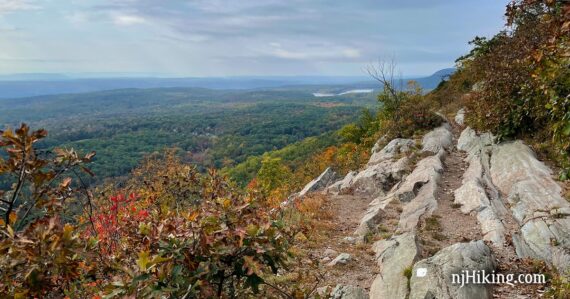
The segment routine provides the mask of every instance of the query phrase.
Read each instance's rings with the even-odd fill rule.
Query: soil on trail
[[[378,271],[378,267],[374,259],[374,253],[371,249],[370,244],[356,244],[356,237],[354,233],[371,200],[363,197],[348,195],[339,195],[337,196],[330,196],[326,204],[328,209],[331,209],[334,213],[334,217],[330,220],[331,228],[325,232],[324,240],[321,247],[314,250],[311,254],[321,259],[320,269],[323,275],[323,282],[327,285],[333,287],[338,284],[358,286],[363,288],[368,291],[375,276]],[[331,260],[341,253],[348,253],[351,257],[347,264],[340,264],[331,267],[326,264],[330,263],[325,258],[324,252],[328,249],[336,250],[336,254],[330,256]]]
[[[465,242],[482,239],[481,229],[475,214],[465,215],[460,211],[459,206],[453,204],[454,196],[454,191],[462,185],[462,176],[469,164],[465,161],[466,155],[454,148],[445,161],[445,168],[442,178],[440,192],[438,196],[438,208],[432,216],[440,220],[441,234],[447,238],[442,241],[434,243],[443,247],[459,242]],[[546,270],[545,265],[529,259],[522,259],[517,256],[512,240],[512,234],[519,231],[519,227],[512,215],[510,209],[507,208],[507,213],[501,216],[501,220],[505,228],[505,236],[507,240],[501,247],[494,246],[491,242],[486,242],[491,250],[497,266],[496,273],[509,274],[519,274],[538,273]],[[542,297],[545,291],[545,285],[535,284],[515,285],[502,284],[492,286],[492,298],[517,299]],[[454,144],[457,144],[457,139],[460,132],[460,127],[453,126]],[[500,198],[504,198],[503,193]]]
[[[441,249],[459,242],[468,242],[472,240],[478,240],[482,238],[480,227],[474,214],[463,214],[460,209],[460,205],[454,203],[454,191],[462,185],[462,177],[468,165],[465,161],[466,155],[454,148],[445,158],[444,163],[444,171],[439,186],[437,196],[438,207],[430,217],[422,218],[420,222],[418,235],[422,246],[422,258],[433,256],[438,251]],[[456,138],[454,138],[454,145],[456,142]]]

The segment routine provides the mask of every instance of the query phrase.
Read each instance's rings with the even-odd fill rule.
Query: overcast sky
[[[467,42],[477,35],[490,36],[502,28],[504,7],[509,0],[219,0],[0,0],[0,73],[28,73],[33,72],[56,73],[146,73],[183,76],[290,75],[361,75],[365,65],[380,58],[395,58],[405,76],[429,74],[439,69],[453,66],[453,60],[470,49]]]

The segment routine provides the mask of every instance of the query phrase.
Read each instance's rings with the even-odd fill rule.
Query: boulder
[[[441,174],[443,170],[442,158],[445,153],[442,149],[437,155],[432,156],[422,159],[414,170],[399,187],[395,192],[396,197],[405,204],[401,213],[397,231],[402,232],[415,231],[420,218],[428,216],[437,208],[437,196],[438,184],[441,178]]]
[[[538,160],[532,150],[520,141],[499,144],[493,148],[490,172],[493,181],[501,193],[505,194],[514,218],[520,226],[520,238],[514,241],[518,256],[525,257],[530,257],[543,260],[553,265],[561,271],[570,271],[570,204],[561,196],[561,188],[552,177],[552,172],[546,165]]]
[[[423,137],[422,144],[422,152],[431,152],[435,154],[439,152],[443,149],[450,150],[453,146],[453,135],[450,129],[449,124],[445,123],[445,124],[429,132]]]
[[[326,188],[327,193],[337,194],[337,195],[342,192],[348,190],[351,186],[354,179],[358,173],[359,172],[353,171],[351,171],[341,180],[338,181]]]
[[[358,227],[354,233],[362,239],[365,236],[370,232],[374,230],[376,226],[382,219],[385,213],[384,211],[386,207],[391,201],[395,199],[394,194],[390,194],[383,197],[378,197],[371,202],[368,207],[366,212],[362,218]]]
[[[478,135],[472,128],[468,127],[463,130],[457,142],[457,149],[464,151],[471,155],[475,154],[479,154],[483,148],[494,145],[495,137],[490,133],[485,133]]]
[[[313,192],[320,191],[324,189],[333,183],[337,178],[337,174],[329,166],[320,176],[310,182],[299,192],[298,196],[300,197],[304,196],[308,193]]]
[[[393,185],[401,180],[407,171],[409,160],[407,157],[403,157],[396,161],[392,160],[386,160],[374,165],[369,166],[355,175],[350,184],[350,188],[354,194],[369,197],[375,197],[384,195],[385,191],[390,189]],[[344,191],[340,188],[340,192]]]
[[[352,258],[350,254],[346,253],[341,253],[329,263],[326,265],[330,267],[337,265],[338,264],[347,264]]]
[[[461,108],[457,113],[454,119],[456,124],[458,124],[460,126],[464,126],[465,113],[465,109],[463,108]]]
[[[461,274],[463,270],[475,270],[484,271],[491,274],[495,267],[494,261],[489,247],[481,240],[468,243],[458,243],[445,248],[439,251],[436,255],[418,262],[414,265],[410,282],[410,299],[424,299],[428,298],[447,299],[481,299],[492,298],[489,286],[481,284],[468,284],[452,283],[452,276]],[[461,282],[460,279],[455,282]]]
[[[411,233],[405,233],[400,235],[394,236],[388,239],[379,241],[374,243],[373,248],[376,254],[376,258],[377,262],[380,267],[380,272],[375,278],[370,289],[370,299],[382,299],[386,298],[401,299],[407,298],[409,292],[408,285],[408,279],[405,275],[405,269],[411,267],[418,258],[419,254],[418,243],[415,234]]]
[[[438,155],[430,156],[419,161],[412,173],[407,176],[394,193],[399,200],[403,202],[409,202],[416,196],[420,188],[431,180],[438,182],[444,170],[442,160],[445,154],[445,151],[440,151]]]
[[[391,141],[383,148],[379,151],[379,144],[380,140],[376,143],[372,150],[372,155],[369,160],[368,165],[373,165],[386,160],[398,158],[397,156],[410,151],[415,145],[414,140],[397,138]]]
[[[352,286],[348,285],[337,285],[332,291],[330,294],[330,298],[333,299],[368,299],[369,297],[365,290],[359,287]]]

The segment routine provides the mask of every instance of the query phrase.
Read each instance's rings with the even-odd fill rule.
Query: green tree
[[[286,166],[282,162],[281,158],[273,158],[266,154],[262,159],[262,165],[257,175],[257,179],[262,190],[267,194],[272,191],[283,186],[288,183],[292,175],[291,170]]]

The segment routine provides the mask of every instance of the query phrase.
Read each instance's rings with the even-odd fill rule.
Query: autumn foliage
[[[562,177],[570,178],[570,163],[568,159],[570,151],[570,4],[566,1],[543,0],[519,0],[511,2],[507,8],[507,28],[490,39],[478,37],[472,41],[473,51],[457,60],[460,68],[457,76],[465,78],[464,82],[474,87],[464,101],[468,109],[467,118],[469,125],[481,130],[490,130],[501,139],[516,138],[535,139],[531,142],[542,144],[537,150],[548,150],[551,158],[568,168],[568,173]]]
[[[279,210],[267,204],[260,192],[253,190],[246,192],[237,190],[214,170],[202,175],[193,168],[178,161],[172,151],[159,157],[149,158],[121,189],[108,188],[94,196],[79,183],[83,180],[74,169],[89,171],[83,164],[89,162],[94,154],[79,158],[75,152],[59,150],[55,156],[42,159],[32,144],[47,135],[45,131],[30,132],[27,126],[23,125],[19,130],[3,132],[1,143],[9,159],[0,161],[2,176],[15,177],[9,189],[2,191],[3,211],[8,211],[0,229],[0,292],[18,298],[37,297],[46,298],[133,297],[140,298],[169,297],[174,298],[241,297],[263,293],[271,297],[280,292],[287,294],[278,286],[268,283],[267,279],[285,266],[289,256],[287,249],[291,233],[278,218]],[[75,211],[69,211],[70,206],[76,206]],[[101,195],[110,191],[113,195]]]
[[[48,298],[56,294],[63,294],[81,279],[85,265],[84,261],[92,256],[92,252],[86,252],[76,226],[65,220],[69,214],[69,207],[79,202],[88,207],[89,194],[72,182],[72,177],[79,177],[78,170],[90,171],[83,165],[91,160],[93,153],[83,157],[78,156],[73,150],[57,150],[52,153],[35,151],[34,144],[47,135],[45,130],[31,131],[28,126],[23,125],[16,130],[1,131],[0,146],[5,151],[0,157],[0,174],[6,187],[0,190],[0,214],[2,218],[0,222],[0,293],[20,298],[38,297]]]

